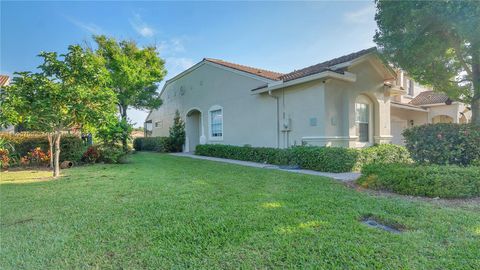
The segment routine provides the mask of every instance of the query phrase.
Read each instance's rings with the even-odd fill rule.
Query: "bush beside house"
[[[349,172],[353,170],[358,170],[366,164],[379,162],[396,163],[406,163],[411,162],[408,152],[404,147],[389,144],[375,146],[363,149],[358,149],[335,147],[310,147],[302,146],[285,149],[270,148],[213,144],[198,145],[196,149],[195,154],[199,155],[249,161],[279,165],[297,165],[304,169],[308,169],[326,172]]]
[[[431,124],[418,126],[410,128],[404,131],[403,136],[405,137],[406,145],[413,159],[420,164],[440,164],[438,165],[454,164],[466,166],[472,164],[480,159],[480,126],[472,124],[445,124]]]
[[[379,190],[385,190],[401,194],[419,196],[449,198],[466,198],[480,196],[480,167],[473,166],[467,167],[452,165],[426,165],[404,164],[384,164],[378,163],[366,165],[362,169],[362,177],[356,182],[364,187]]]
[[[169,152],[171,148],[170,145],[170,141],[169,137],[138,137],[140,138],[135,138],[133,142],[133,146],[136,151],[148,151],[165,152]]]

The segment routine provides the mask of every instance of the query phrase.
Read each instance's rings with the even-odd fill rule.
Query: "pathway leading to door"
[[[260,163],[245,161],[236,160],[220,158],[211,157],[194,155],[194,154],[190,152],[188,153],[171,153],[171,155],[185,157],[207,160],[227,163],[234,164],[251,167],[280,170],[295,173],[322,176],[332,178],[339,181],[345,182],[349,181],[353,181],[359,178],[361,174],[356,172],[342,173],[336,173],[320,172],[311,170],[299,169],[285,169],[275,165]]]

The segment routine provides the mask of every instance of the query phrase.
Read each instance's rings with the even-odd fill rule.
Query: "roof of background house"
[[[204,58],[204,60],[224,66],[234,69],[249,73],[255,75],[269,79],[274,80],[280,80],[279,77],[284,74],[280,73],[271,71],[252,67],[233,63],[225,61],[218,59],[208,58]]]
[[[409,102],[409,104],[418,105],[436,104],[441,103],[445,103],[450,100],[448,96],[446,94],[432,91],[424,91],[426,92],[422,92]]]
[[[367,54],[376,51],[376,47],[373,47],[366,49],[336,58],[314,65],[298,70],[297,70],[283,75],[279,78],[285,82],[293,80],[315,74],[328,70],[337,72],[342,73],[344,72],[344,68],[336,69],[332,69],[333,66],[353,60],[359,57]]]
[[[9,80],[9,76],[5,75],[0,75],[0,86],[3,86],[7,84]]]

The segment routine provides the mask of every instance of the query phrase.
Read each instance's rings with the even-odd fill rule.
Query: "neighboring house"
[[[196,144],[215,143],[285,148],[298,145],[362,147],[378,143],[404,143],[401,134],[402,130],[410,126],[433,122],[466,122],[470,117],[470,113],[463,104],[449,101],[445,95],[434,93],[408,79],[404,72],[399,72],[384,64],[377,54],[375,48],[370,48],[285,74],[207,58],[166,82],[161,94],[164,104],[158,109],[150,112],[145,121],[145,132],[147,136],[168,136],[169,127],[172,125],[175,111],[179,111],[186,124],[186,136],[185,151],[194,151]]]
[[[9,85],[10,81],[10,80],[9,76],[5,75],[0,75],[0,88],[4,86],[5,86]],[[13,133],[15,132],[15,128],[14,126],[2,127],[0,125],[0,132],[6,132]]]

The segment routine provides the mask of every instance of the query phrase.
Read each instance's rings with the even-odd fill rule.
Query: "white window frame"
[[[209,140],[214,141],[222,141],[224,137],[224,110],[222,106],[218,105],[213,105],[208,111],[208,131]],[[211,114],[213,111],[217,111],[220,110],[222,115],[222,126],[221,133],[222,131],[222,136],[212,136],[212,121]]]
[[[356,142],[357,147],[365,147],[373,145],[373,134],[374,130],[373,128],[374,122],[373,111],[374,113],[373,106],[373,102],[367,96],[363,95],[359,95],[356,100],[355,103],[355,117],[354,119],[355,123],[355,127],[357,131],[358,136],[357,143]],[[368,105],[369,120],[368,125],[368,141],[366,142],[360,142],[360,137],[359,132],[360,132],[358,123],[357,122],[357,117],[356,104],[364,104]]]
[[[407,95],[411,97],[413,97],[415,94],[415,83],[412,79],[408,79],[407,82]]]

